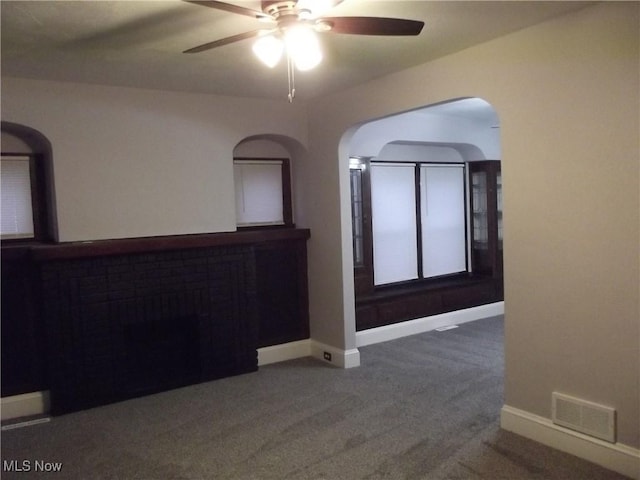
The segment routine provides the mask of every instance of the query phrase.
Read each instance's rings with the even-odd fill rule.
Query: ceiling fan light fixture
[[[319,65],[323,58],[323,54],[317,34],[329,32],[343,34],[373,36],[418,36],[424,27],[424,21],[395,18],[359,16],[333,16],[325,17],[324,13],[342,3],[345,0],[261,0],[260,11],[224,1],[211,0],[205,1],[183,0],[187,2],[250,17],[258,20],[276,24],[269,29],[259,29],[231,36],[203,44],[184,51],[184,53],[197,53],[251,38],[257,38],[253,45],[253,51],[260,61],[272,69],[279,63],[283,54],[286,54],[286,63],[289,86],[289,102],[295,97],[295,70],[307,71]]]
[[[297,69],[303,71],[311,70],[321,62],[323,57],[318,39],[314,31],[308,25],[296,25],[285,30],[285,42],[288,54],[290,55]]]
[[[266,35],[258,38],[254,43],[252,49],[257,58],[270,68],[274,68],[279,62],[282,56],[284,49],[284,45],[282,40],[272,35]]]

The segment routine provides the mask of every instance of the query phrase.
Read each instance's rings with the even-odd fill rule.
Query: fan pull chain
[[[288,86],[289,90],[288,97],[289,103],[292,103],[295,96],[295,79],[294,66],[289,52],[287,52],[287,64],[288,82]]]

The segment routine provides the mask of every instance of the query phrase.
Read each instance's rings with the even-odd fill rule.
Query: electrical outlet
[[[332,354],[329,352],[325,351],[324,354],[324,360],[329,361],[329,362],[332,361]]]

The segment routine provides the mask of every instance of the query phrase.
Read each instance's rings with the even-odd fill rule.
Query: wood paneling
[[[363,330],[428,316],[500,301],[503,299],[502,282],[487,276],[473,276],[464,274],[446,278],[377,289],[376,291],[366,296],[360,296],[356,298],[356,330]]]

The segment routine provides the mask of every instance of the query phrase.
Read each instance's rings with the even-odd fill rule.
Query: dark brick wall
[[[252,246],[230,246],[47,261],[41,263],[43,309],[49,377],[53,414],[63,413],[179,386],[257,370],[258,320],[254,252]]]

